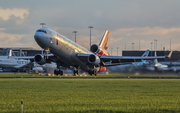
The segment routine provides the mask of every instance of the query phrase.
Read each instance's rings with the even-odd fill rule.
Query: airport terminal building
[[[8,56],[9,55],[9,51],[12,50],[12,56],[33,56],[37,54],[41,54],[42,52],[42,50],[37,50],[33,48],[0,48],[0,56]]]

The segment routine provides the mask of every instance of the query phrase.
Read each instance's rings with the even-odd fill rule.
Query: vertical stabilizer
[[[9,50],[9,55],[7,56],[12,56],[12,49]]]
[[[142,56],[143,57],[147,57],[149,53],[150,50],[146,50]],[[146,62],[146,60],[141,60],[142,62]]]
[[[154,63],[157,64],[158,63],[157,59],[154,59]],[[156,57],[157,55],[155,50],[154,56]]]
[[[106,50],[106,48],[108,40],[109,31],[107,29],[103,36],[99,44],[99,45],[101,48]]]

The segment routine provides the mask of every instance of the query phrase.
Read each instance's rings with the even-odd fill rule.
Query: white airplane
[[[106,50],[106,46],[107,44],[109,31],[106,31],[99,44],[100,45],[94,44],[90,47],[90,51],[71,40],[53,30],[49,28],[40,28],[35,32],[34,36],[35,40],[40,47],[46,51],[48,51],[52,53],[53,54],[47,54],[41,55],[43,54],[38,54],[32,57],[27,57],[23,59],[34,59],[34,61],[41,65],[46,64],[44,63],[56,62],[57,66],[57,70],[54,70],[54,74],[59,75],[57,74],[63,75],[63,71],[59,69],[61,66],[66,67],[74,67],[74,75],[79,74],[79,69],[81,69],[87,72],[91,75],[95,75],[99,72],[105,71],[107,66],[120,65],[126,62],[136,62],[141,60],[142,59],[146,60],[158,58],[164,58],[169,57],[171,56],[167,56],[147,57],[140,57],[120,56],[110,56],[110,55]],[[106,66],[106,62],[111,62],[111,64]]]
[[[14,69],[18,70],[23,71],[27,68],[31,68],[33,65],[31,61],[29,60],[19,59],[15,58],[11,58],[12,54],[12,50],[9,51],[9,56],[0,56],[0,68],[5,69]]]
[[[167,67],[169,66],[168,65],[164,65],[160,63],[159,63],[157,59],[154,59],[154,61],[151,65],[150,63],[150,66],[147,67],[148,70],[155,71],[160,71],[158,72],[162,71],[166,71],[171,69]],[[156,52],[155,50],[154,54],[155,58],[157,56]],[[172,54],[172,52],[169,53]]]

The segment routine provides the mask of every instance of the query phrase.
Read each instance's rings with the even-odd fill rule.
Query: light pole
[[[157,41],[159,40],[156,40],[156,51],[157,49]]]
[[[171,36],[170,38],[170,52],[171,50]]]
[[[76,35],[77,31],[73,31],[72,33],[75,33],[75,44],[76,42]]]
[[[158,40],[154,39],[154,52],[157,48],[157,41]]]
[[[134,50],[134,43],[132,43],[132,50]]]
[[[41,24],[43,29],[43,25],[46,25],[46,23],[40,23],[40,26]]]
[[[153,43],[151,41],[150,45],[151,43],[151,57],[152,55],[152,45]]]
[[[112,54],[112,49],[114,48],[111,48],[111,56]]]
[[[118,51],[119,47],[117,47],[117,57],[118,55]]]
[[[140,50],[140,38],[139,40],[139,52]]]
[[[157,41],[159,40],[155,40],[156,42],[156,52],[157,50]]]
[[[89,26],[88,28],[90,28],[90,48],[91,46],[91,28],[93,28],[93,26]]]

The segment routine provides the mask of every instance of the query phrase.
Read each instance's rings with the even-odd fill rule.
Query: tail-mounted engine
[[[106,50],[101,48],[99,45],[95,44],[94,44],[90,47],[90,51],[97,55],[103,55],[107,56],[110,55]]]
[[[93,54],[92,54],[88,56],[88,62],[94,65],[96,65],[100,64],[100,58],[97,56]]]
[[[36,56],[35,54],[34,61],[40,65],[42,65],[46,63],[46,60],[43,58],[45,57],[39,54],[37,54]]]

